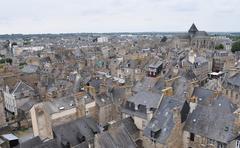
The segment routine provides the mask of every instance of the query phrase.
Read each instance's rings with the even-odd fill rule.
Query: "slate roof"
[[[143,91],[139,92],[133,96],[128,99],[128,101],[132,102],[136,105],[135,106],[141,105],[139,104],[143,105],[147,106],[145,107],[149,109],[152,108],[157,108],[157,106],[160,100],[161,96],[161,94],[155,93],[153,93],[149,91]]]
[[[24,82],[23,81],[19,81],[16,85],[12,92],[12,94],[24,92],[22,91],[29,91],[27,90],[31,91],[34,91],[34,89],[30,86]]]
[[[104,132],[103,134],[102,132],[100,136],[99,134],[99,138],[97,138],[99,145],[99,147],[105,148],[103,147],[110,148],[114,148],[115,147],[115,143],[114,143],[112,138],[109,132]]]
[[[89,148],[89,144],[85,141],[86,142],[83,142],[80,144],[74,147],[75,148]]]
[[[162,80],[157,81],[157,82],[152,89],[153,92],[158,93],[162,93],[162,90],[165,89],[165,81],[161,79]]]
[[[195,134],[198,135],[212,139],[219,142],[226,143],[227,143],[236,138],[238,135],[235,124],[235,115],[232,113],[238,108],[233,104],[232,104],[230,100],[223,96],[219,96],[211,103],[212,104],[207,106],[201,105],[197,105],[196,109],[188,116],[184,129],[184,130]]]
[[[98,127],[97,123],[93,118],[89,117],[84,117],[79,119],[78,119],[65,124],[64,124],[54,127],[53,128],[54,135],[55,135],[59,145],[60,144],[63,142],[69,142],[71,146],[75,146],[80,144],[79,138],[85,137],[85,141],[90,142],[88,141],[93,141],[95,134],[99,133],[100,131]]]
[[[121,109],[122,112],[128,114],[132,116],[138,116],[138,117],[146,119],[147,117],[147,110],[150,110],[154,112],[157,108],[159,103],[162,96],[162,94],[154,93],[147,91],[141,91],[143,92],[139,92],[133,96],[128,99],[123,105]]]
[[[179,78],[173,82],[172,86],[174,91],[174,94],[178,96],[179,96],[179,97],[184,99],[183,95],[184,96],[185,96],[185,92],[189,91],[188,90],[187,79],[185,77],[181,77]]]
[[[209,62],[208,61],[206,58],[199,56],[195,58],[195,63],[201,64]]]
[[[208,37],[208,36],[207,32],[203,31],[197,31],[194,36],[194,38],[197,38]]]
[[[121,104],[122,103],[121,100],[122,99],[126,98],[125,88],[119,87],[121,88],[117,87],[114,87],[111,91],[113,99],[113,103],[117,104]]]
[[[131,138],[127,131],[124,129],[125,128],[121,126],[119,127],[103,133],[99,134],[97,139],[99,144],[99,147],[106,148],[135,148],[137,147],[133,140]]]
[[[42,142],[39,136],[35,137],[33,137],[33,138],[28,140],[24,142],[19,144],[16,148],[33,148],[38,145],[42,144]]]
[[[227,79],[227,82],[232,85],[235,86],[236,86],[240,87],[240,73],[238,73],[233,76]]]
[[[96,90],[96,92],[98,92],[100,88],[100,86],[102,82],[102,80],[98,79],[90,79],[92,80],[88,80],[90,81],[88,82],[90,86],[94,87]]]
[[[62,111],[63,110],[59,109],[64,107],[63,111],[64,110],[67,110],[75,107],[75,103],[74,98],[73,96],[66,96],[68,97],[64,97],[56,99],[55,99],[52,101],[44,102],[44,109],[50,114],[52,114],[57,113]]]
[[[24,73],[28,73],[29,74],[33,73],[37,73],[38,69],[39,69],[37,65],[26,65],[26,67],[25,65],[23,69],[20,70]]]
[[[139,60],[128,60],[125,64],[123,68],[130,68],[135,69],[139,67],[141,63]]]
[[[156,61],[155,62],[150,64],[149,67],[150,68],[158,68],[159,67],[164,63],[160,60]]]
[[[198,32],[198,30],[195,24],[193,23],[188,32],[190,33],[194,33]]]
[[[169,136],[170,136],[171,132],[175,125],[175,122],[173,118],[173,109],[177,107],[179,107],[181,111],[185,103],[185,101],[181,101],[184,99],[180,99],[176,97],[164,97],[159,107],[145,129],[144,130],[144,136],[145,136],[151,139],[156,140],[156,142],[163,144],[165,144],[166,143]],[[155,132],[160,130],[161,131],[159,136],[156,138],[151,137],[151,131]]]
[[[111,104],[113,104],[113,101],[106,93],[102,93],[102,94],[97,95],[96,100],[96,104],[99,106],[103,106]]]
[[[41,143],[43,144],[37,145],[34,147],[32,148],[60,148],[62,147],[58,146],[56,139],[51,139],[53,140],[48,140],[48,141]]]
[[[188,69],[190,70],[187,70],[187,72],[183,74],[186,75],[184,77],[189,80],[194,80],[198,78],[196,76],[192,69]]]
[[[133,87],[133,91],[135,92],[139,92],[148,90],[154,87],[156,84],[157,83],[156,78],[149,77],[145,77],[142,81],[138,81],[136,85]]]
[[[177,37],[177,38],[189,40],[190,39],[190,35],[187,33],[182,33],[175,36]]]
[[[129,134],[131,136],[139,132],[139,130],[136,126],[133,119],[131,118],[133,117],[129,117],[124,119],[123,119],[117,123],[116,124],[120,125],[118,126],[123,126]]]
[[[21,110],[26,112],[31,111],[29,110],[33,107],[32,106],[40,102],[39,100],[32,99],[30,100],[18,108]]]
[[[199,31],[194,23],[193,23],[189,30],[188,31],[188,36],[192,38],[201,38],[208,37],[208,36],[207,32],[203,31]],[[186,36],[185,38],[187,38]]]
[[[213,97],[214,97],[215,93],[214,95],[214,91],[199,87],[195,87],[193,91],[192,97],[193,96],[197,97],[198,100],[197,101],[198,104],[204,105],[208,105],[209,99]]]

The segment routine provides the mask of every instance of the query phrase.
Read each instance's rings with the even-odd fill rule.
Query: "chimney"
[[[180,108],[181,107],[177,106],[172,109],[173,115],[173,119],[176,124],[177,125],[181,123],[181,119]]]
[[[189,102],[193,103],[197,103],[197,97],[196,96],[192,96],[191,98],[190,96]]]
[[[192,83],[188,83],[188,85],[187,90],[188,88],[187,92],[188,90],[188,95],[186,96],[188,101],[189,99],[190,101],[192,94],[193,96],[194,88],[195,88],[193,84]]]
[[[240,108],[239,108],[234,112],[235,118],[235,124],[238,126],[236,127],[240,127]]]
[[[90,86],[85,86],[84,89],[94,98],[96,98],[96,89],[94,87]]]
[[[215,100],[219,97],[218,96],[222,95],[221,94],[221,92],[219,92],[215,91],[213,95],[209,97],[209,104],[212,104],[214,101]]]
[[[109,90],[108,89],[106,80],[105,77],[100,85],[99,91],[100,95],[101,93],[105,93]]]
[[[240,108],[238,108],[234,113],[235,117],[234,126],[235,124],[234,132],[239,134],[240,128]]]
[[[173,96],[173,88],[171,87],[167,87],[167,88],[162,90],[162,91],[165,97],[166,96]]]
[[[189,100],[190,109],[190,113],[192,113],[195,109],[197,105],[197,99],[198,99],[196,96],[192,96]],[[200,99],[202,98],[199,98],[199,100]]]
[[[86,93],[79,92],[81,93],[76,93],[74,96],[74,98],[76,106],[76,113],[78,118],[81,117],[85,116],[85,98],[84,94]]]

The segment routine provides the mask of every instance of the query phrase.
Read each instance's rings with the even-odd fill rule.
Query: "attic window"
[[[160,128],[158,131],[151,131],[151,137],[155,139],[156,139],[160,136],[161,130]]]
[[[225,130],[227,132],[229,129],[228,125],[227,127],[226,125],[224,128],[224,132]]]

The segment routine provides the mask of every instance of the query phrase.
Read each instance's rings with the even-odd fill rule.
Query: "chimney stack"
[[[167,87],[167,88],[162,90],[162,91],[164,94],[164,96],[173,96],[173,88],[171,87]]]
[[[173,119],[176,124],[181,124],[181,119],[180,108],[181,107],[178,106],[174,107],[172,111],[173,113]]]
[[[74,98],[76,106],[76,111],[78,119],[80,117],[86,116],[85,115],[85,109],[86,111],[85,106],[85,98],[84,93],[80,92],[81,93],[76,93],[74,96]]]

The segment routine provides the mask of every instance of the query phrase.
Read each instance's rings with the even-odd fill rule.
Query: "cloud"
[[[240,19],[240,11],[238,7],[240,4],[240,0],[86,0],[23,0],[19,1],[13,0],[1,1],[0,18],[0,34],[9,33],[44,33],[51,32],[55,33],[62,32],[108,32],[131,31],[184,31],[188,29],[192,22],[194,22],[198,25],[200,29],[208,31],[240,31]]]

